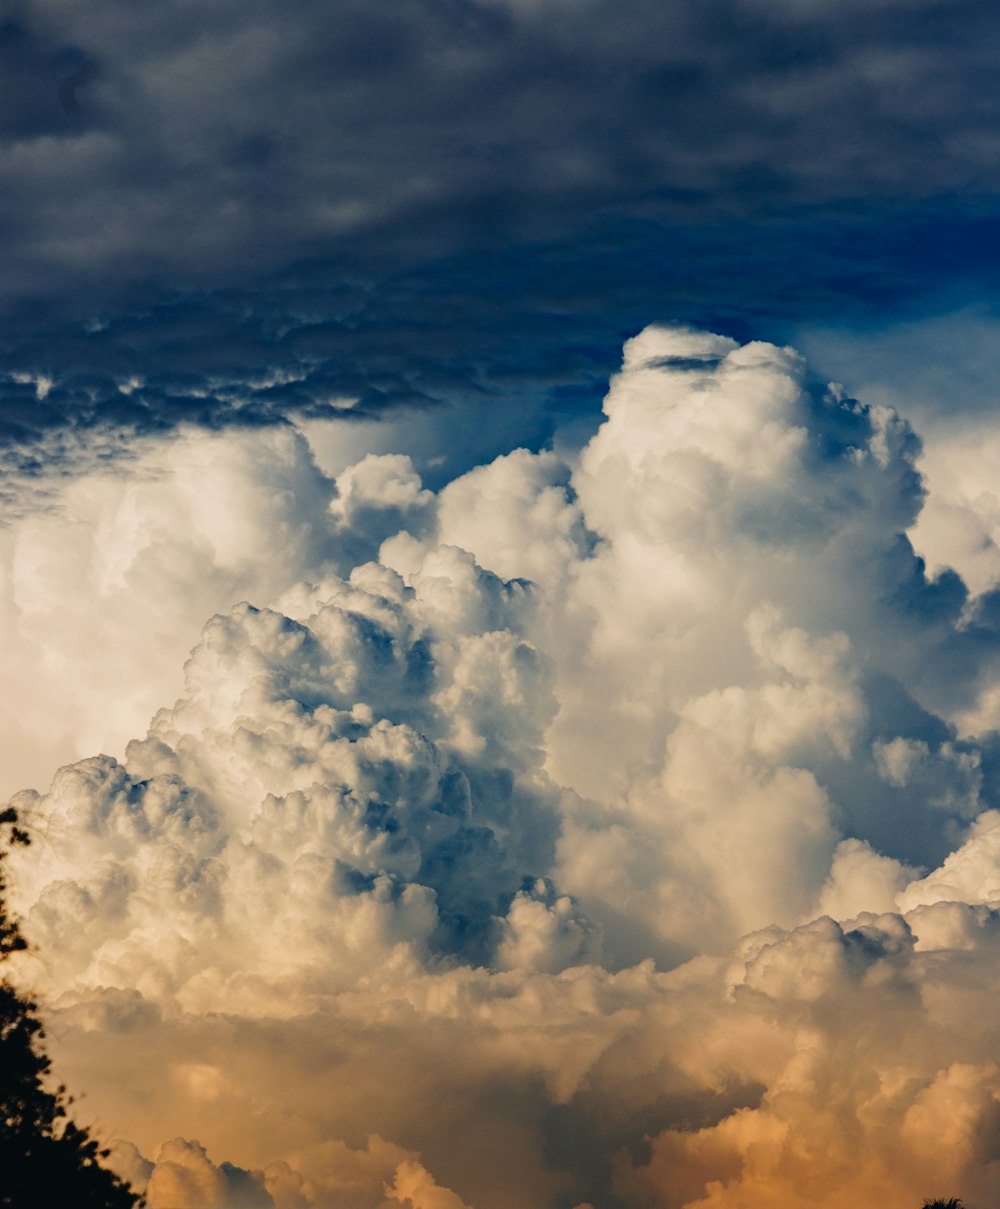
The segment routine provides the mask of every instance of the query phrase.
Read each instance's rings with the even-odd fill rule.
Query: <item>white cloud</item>
[[[915,436],[897,415],[815,387],[795,352],[683,330],[650,328],[628,344],[600,432],[575,459],[516,450],[430,494],[405,457],[378,455],[327,477],[295,432],[182,438],[120,479],[82,479],[66,491],[78,521],[75,537],[44,516],[12,534],[10,624],[28,637],[17,675],[34,680],[50,732],[110,735],[120,750],[61,768],[47,789],[14,798],[39,831],[17,868],[16,898],[36,947],[29,975],[50,1004],[59,1073],[124,1138],[117,1162],[148,1187],[152,1208],[499,1209],[569,1205],[903,1207],[934,1192],[992,1199],[1000,1189],[992,1153],[1000,1086],[992,1052],[999,884],[992,739],[961,740],[952,723],[996,687],[996,639],[970,623],[963,594],[928,579],[903,533],[922,507]],[[75,721],[148,656],[151,692],[200,609],[210,614],[177,687],[123,744],[137,705]],[[73,668],[73,691],[61,700],[44,659]],[[154,643],[153,618],[172,619],[162,645]],[[945,1156],[930,1153],[940,1130],[951,1139]]]
[[[65,485],[50,509],[25,516],[3,534],[0,558],[0,618],[9,646],[0,674],[4,743],[3,792],[9,793],[50,773],[54,765],[101,750],[117,752],[144,727],[154,709],[181,690],[180,668],[206,617],[243,596],[265,599],[337,556],[326,505],[334,488],[316,469],[305,441],[289,430],[213,435],[192,431],[167,442],[152,443],[132,461],[113,470],[89,472]]]

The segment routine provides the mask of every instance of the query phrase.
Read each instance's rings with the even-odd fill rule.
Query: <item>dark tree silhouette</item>
[[[924,1202],[923,1209],[965,1209],[962,1201],[957,1198],[952,1198],[948,1199],[939,1199],[929,1200]]]
[[[69,1099],[63,1086],[52,1089],[46,1084],[52,1065],[42,1046],[44,1035],[36,1004],[18,992],[5,978],[0,981],[0,1209],[26,1209],[30,1207],[64,1209],[136,1209],[144,1203],[128,1186],[101,1164],[109,1152],[68,1116]],[[7,910],[4,865],[10,846],[28,844],[28,835],[18,824],[16,811],[8,807],[0,813],[0,963],[27,947],[17,921]]]

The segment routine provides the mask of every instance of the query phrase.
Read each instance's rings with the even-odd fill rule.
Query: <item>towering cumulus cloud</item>
[[[61,767],[47,790],[13,798],[41,835],[17,871],[17,895],[35,951],[26,974],[48,1000],[58,1069],[116,1145],[116,1163],[162,1209],[906,1209],[939,1192],[985,1207],[1000,1196],[1000,1076],[995,1005],[1000,986],[999,597],[988,587],[973,596],[953,570],[930,578],[907,537],[923,505],[918,439],[901,416],[815,384],[794,351],[681,329],[649,328],[628,343],[596,436],[573,458],[518,450],[429,493],[405,456],[371,456],[330,480],[294,431],[172,437],[155,482],[137,460],[124,479],[76,483],[78,605],[97,637],[77,663],[106,673],[67,703],[41,674],[41,697],[68,731],[85,705],[95,735],[113,679],[136,678],[155,622],[167,632],[146,681],[170,700],[173,653],[199,610],[212,613],[184,668],[184,690],[140,731],[140,700],[107,712],[109,746],[131,725],[128,747]],[[17,563],[55,528],[10,535],[5,608],[23,633],[56,610],[63,589]],[[57,627],[45,674],[61,651]]]

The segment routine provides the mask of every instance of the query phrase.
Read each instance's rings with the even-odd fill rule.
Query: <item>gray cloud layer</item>
[[[11,4],[0,30],[4,106],[0,137],[0,237],[4,244],[6,319],[0,343],[0,432],[7,462],[24,473],[59,459],[59,443],[39,436],[105,422],[117,429],[270,421],[357,398],[368,412],[464,397],[512,401],[512,384],[531,383],[531,438],[545,438],[548,407],[560,413],[594,409],[622,338],[653,316],[763,331],[802,315],[858,313],[916,296],[959,273],[989,274],[982,248],[996,238],[989,199],[996,187],[991,47],[997,42],[995,6],[986,3],[778,4],[723,0],[696,5],[437,0],[432,3],[335,3],[165,4],[141,18],[126,5],[104,0],[79,14],[43,0]]]
[[[987,3],[777,4],[724,0],[697,5],[497,0],[445,0],[401,5],[385,3],[217,4],[209,12],[178,0],[142,16],[111,0],[89,6],[85,15],[38,0],[15,5],[3,26],[5,166],[0,181],[9,262],[5,289],[29,294],[72,279],[211,281],[242,276],[246,255],[265,268],[361,239],[367,249],[446,248],[472,235],[489,243],[514,230],[548,233],[609,203],[664,214],[711,210],[723,217],[780,204],[995,190],[993,61],[997,14]]]

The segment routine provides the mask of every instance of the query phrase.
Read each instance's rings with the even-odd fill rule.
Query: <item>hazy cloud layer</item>
[[[599,432],[574,456],[515,450],[430,493],[405,456],[369,455],[330,480],[292,429],[256,429],[233,440],[195,430],[152,443],[150,461],[81,477],[63,492],[75,530],[43,513],[11,528],[6,609],[25,638],[18,674],[59,729],[98,748],[102,704],[142,669],[163,704],[144,734],[138,698],[106,721],[124,751],[77,760],[14,800],[39,833],[17,870],[16,896],[38,951],[24,971],[49,1001],[58,1069],[118,1146],[115,1162],[148,1191],[152,1209],[535,1209],[762,1209],[766,1206],[904,1209],[939,1191],[985,1205],[997,1197],[996,949],[1000,915],[997,709],[1000,647],[992,580],[973,595],[951,570],[930,579],[906,536],[924,506],[917,437],[898,413],[816,385],[793,349],[656,326],[628,341]],[[194,646],[175,690],[172,665]]]

